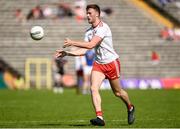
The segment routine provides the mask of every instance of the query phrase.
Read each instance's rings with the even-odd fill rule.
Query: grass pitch
[[[51,91],[43,90],[15,91],[7,90],[0,90],[0,128],[100,128],[91,126],[88,119],[95,118],[95,114],[93,108],[91,104],[91,100],[90,95],[77,95],[74,89],[66,89],[63,94],[55,94]],[[132,125],[127,125],[127,113],[126,108],[122,101],[117,98],[113,95],[111,91],[107,90],[108,91],[101,91],[102,99],[102,103],[106,125],[104,128],[180,128],[180,90],[128,90],[129,95],[133,103],[136,107],[136,122]]]

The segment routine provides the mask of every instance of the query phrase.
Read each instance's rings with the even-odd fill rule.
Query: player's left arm
[[[78,48],[80,49],[69,51],[62,50],[60,49],[56,50],[55,55],[54,53],[54,58],[63,58],[65,56],[81,56],[85,55],[85,53],[89,50],[84,48]]]
[[[90,42],[85,42],[81,41],[83,42],[79,41],[74,41],[67,38],[64,40],[64,44],[63,47],[75,46],[78,47],[82,48],[91,49],[95,47],[97,45],[101,43],[102,39],[101,37],[95,35]]]

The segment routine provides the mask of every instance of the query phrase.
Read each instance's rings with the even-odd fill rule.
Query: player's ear
[[[98,17],[99,16],[96,12],[96,17]]]

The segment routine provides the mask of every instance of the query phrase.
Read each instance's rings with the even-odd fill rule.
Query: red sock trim
[[[96,111],[96,116],[102,116],[103,115],[102,111]]]
[[[133,105],[131,104],[128,105],[128,110],[130,110],[131,109]]]

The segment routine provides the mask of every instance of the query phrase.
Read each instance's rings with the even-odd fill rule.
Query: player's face
[[[96,21],[96,17],[98,16],[98,12],[92,8],[89,8],[87,11],[87,17],[88,23],[92,24],[93,23]]]

